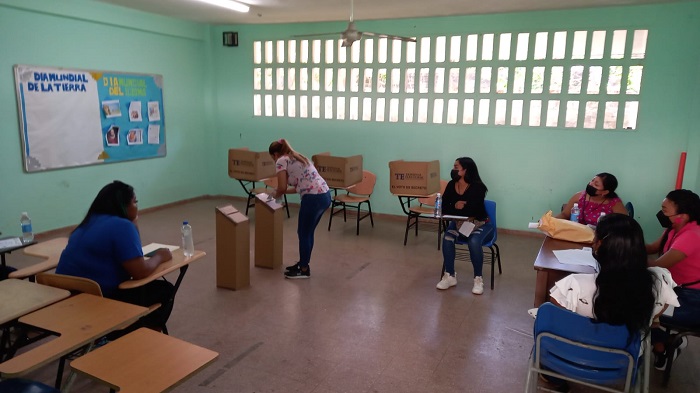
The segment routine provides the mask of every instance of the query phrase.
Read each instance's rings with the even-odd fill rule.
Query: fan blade
[[[303,37],[317,37],[335,35],[340,35],[344,33],[345,32],[333,32],[331,33],[322,33],[308,34],[296,35],[292,35],[292,37],[300,38]]]
[[[416,39],[408,37],[392,35],[384,34],[380,33],[366,32],[360,32],[364,35],[390,39],[395,40],[400,40],[406,42],[416,42]]]

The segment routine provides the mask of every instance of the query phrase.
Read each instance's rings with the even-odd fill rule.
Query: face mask
[[[672,226],[672,222],[669,217],[664,214],[662,210],[660,210],[656,215],[657,218],[660,224],[663,228],[671,228]]]
[[[598,191],[597,189],[589,184],[586,188],[586,192],[589,196],[594,197]]]
[[[450,174],[452,180],[457,181],[461,179],[463,177],[458,174],[459,171],[453,169]]]

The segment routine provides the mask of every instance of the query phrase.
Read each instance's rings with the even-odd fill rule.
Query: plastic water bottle
[[[597,221],[598,224],[603,218],[606,214],[605,212],[601,212]]]
[[[570,217],[570,221],[574,222],[578,222],[580,211],[578,204],[579,203],[574,203],[573,208],[572,206]]]
[[[182,233],[182,244],[183,250],[185,257],[189,257],[193,256],[194,252],[194,246],[192,228],[189,224],[188,221],[184,221],[181,229]]]
[[[435,201],[434,210],[434,216],[437,217],[441,217],[442,213],[442,197],[440,193],[437,193]]]
[[[25,243],[33,241],[34,237],[32,227],[31,220],[27,212],[22,212],[20,220],[20,223],[22,231],[22,241]]]

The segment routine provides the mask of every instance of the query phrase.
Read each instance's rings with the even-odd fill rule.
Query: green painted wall
[[[609,170],[620,179],[620,196],[633,202],[649,239],[660,232],[653,216],[666,192],[673,188],[680,151],[689,152],[684,187],[700,190],[700,99],[698,94],[700,55],[700,2],[658,6],[600,8],[583,10],[357,22],[360,29],[406,35],[428,35],[600,28],[645,28],[650,30],[638,128],[635,132],[601,131],[521,127],[412,124],[253,117],[253,80],[252,45],[254,40],[285,39],[294,34],[344,30],[345,22],[311,24],[208,26],[142,13],[87,0],[0,0],[0,113],[0,181],[1,231],[16,234],[20,211],[30,211],[37,232],[73,224],[80,220],[97,190],[108,181],[119,178],[136,186],[142,208],[207,194],[243,195],[239,186],[226,175],[227,148],[241,146],[264,151],[272,140],[286,136],[302,154],[330,151],[336,155],[364,154],[366,168],[379,174],[372,210],[400,215],[398,201],[388,193],[388,161],[396,159],[425,160],[440,159],[445,178],[455,157],[467,155],[474,157],[490,190],[489,197],[499,202],[499,226],[518,230],[548,209],[556,210],[571,194],[583,188],[593,174]],[[23,173],[12,68],[13,64],[25,64],[163,74],[168,153],[165,158],[27,174]],[[239,31],[240,47],[221,47],[221,31]]]
[[[209,53],[208,26],[141,13],[92,1],[76,0],[51,1],[1,0],[0,5],[0,88],[0,177],[2,185],[0,191],[0,231],[6,234],[18,234],[20,213],[26,209],[32,217],[35,232],[39,232],[75,224],[81,220],[95,195],[102,186],[116,178],[135,186],[141,208],[159,205],[200,195],[210,189],[211,179],[200,174],[207,173],[211,165],[207,153],[213,143],[206,113],[210,98],[207,60]],[[58,67],[162,74],[164,78],[164,113],[166,117],[167,156],[161,159],[151,159],[26,174],[23,170],[13,67],[14,63]]]
[[[379,175],[372,207],[377,212],[401,214],[399,203],[388,191],[389,175],[387,162],[397,159],[418,160],[440,159],[443,178],[447,178],[455,157],[466,155],[475,159],[490,190],[488,197],[498,201],[499,227],[520,229],[549,209],[556,210],[575,192],[582,189],[595,173],[606,171],[615,174],[620,182],[619,193],[624,200],[633,202],[639,219],[650,238],[661,233],[654,217],[665,194],[674,187],[680,151],[688,151],[688,159],[684,187],[700,190],[699,100],[697,92],[700,82],[697,71],[700,64],[700,2],[659,6],[621,7],[549,12],[520,13],[407,20],[359,21],[358,29],[412,36],[578,29],[637,28],[649,29],[638,129],[632,132],[576,130],[562,128],[384,123],[343,120],[253,117],[253,41],[285,39],[293,35],[344,30],[345,22],[310,24],[222,26],[212,30],[217,86],[215,92],[220,111],[218,118],[217,153],[221,170],[214,171],[218,193],[238,192],[239,187],[227,178],[224,168],[227,147],[246,146],[256,150],[265,150],[271,141],[285,136],[298,151],[308,155],[329,150],[335,155],[363,154],[365,167]],[[240,47],[226,48],[216,44],[221,31],[238,30]]]

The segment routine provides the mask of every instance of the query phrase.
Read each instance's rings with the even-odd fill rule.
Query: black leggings
[[[158,330],[163,330],[172,311],[174,304],[175,289],[173,284],[164,280],[156,280],[140,287],[123,290],[118,290],[112,297],[113,299],[140,306],[149,307],[154,304],[160,303],[161,307],[141,318],[133,324],[126,328],[117,332],[119,336],[123,335],[142,327],[152,328]],[[110,338],[116,338],[111,335]]]

